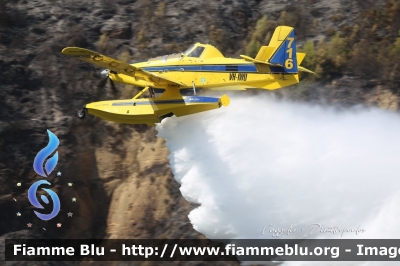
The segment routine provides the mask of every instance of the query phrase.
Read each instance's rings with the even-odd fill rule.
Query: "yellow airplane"
[[[211,90],[245,90],[251,88],[273,90],[299,83],[299,76],[298,71],[313,72],[300,66],[306,54],[296,52],[296,46],[294,28],[286,26],[278,26],[275,31],[268,46],[262,46],[255,58],[240,54],[241,59],[225,58],[219,50],[212,45],[197,43],[193,45],[184,52],[180,54],[167,55],[129,64],[86,49],[75,47],[67,47],[62,50],[62,54],[90,63],[105,69],[100,74],[109,78],[113,89],[116,90],[113,81],[118,83],[144,87],[134,98],[126,100],[110,100],[86,104],[76,115],[81,119],[85,117],[86,112],[104,119],[121,123],[154,125],[166,117],[175,116],[183,116],[214,109],[229,105],[230,100],[225,94],[220,98],[201,96],[196,95],[196,89]],[[193,95],[184,97],[180,91],[184,89],[193,89]],[[147,90],[151,92],[152,98],[138,98]],[[154,89],[163,89],[164,91],[160,97],[155,98]]]

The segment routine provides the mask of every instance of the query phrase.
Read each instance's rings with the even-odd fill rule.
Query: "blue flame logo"
[[[34,160],[33,167],[36,173],[44,177],[47,177],[53,171],[57,164],[58,160],[58,152],[56,152],[54,156],[48,159],[44,167],[43,166],[45,159],[53,153],[57,148],[59,144],[59,140],[51,131],[47,130],[49,137],[49,142],[47,146],[40,151],[39,151]],[[53,211],[49,214],[42,214],[36,211],[34,211],[38,218],[46,221],[52,219],[59,213],[60,209],[60,202],[59,198],[55,192],[49,189],[41,188],[49,194],[54,204]],[[41,209],[45,208],[39,203],[36,197],[36,194],[39,186],[43,184],[51,185],[51,183],[45,180],[39,180],[31,185],[28,191],[28,198],[31,204],[35,207]],[[48,205],[49,201],[48,198],[44,195],[42,195],[41,198],[44,203]],[[45,173],[43,168],[45,168],[46,173]]]
[[[57,164],[58,160],[58,152],[56,152],[54,156],[48,159],[45,165],[45,169],[47,173],[47,176],[44,171],[43,166],[45,159],[55,151],[59,144],[59,140],[58,139],[51,131],[47,130],[47,132],[49,136],[49,142],[47,146],[40,151],[39,151],[34,160],[34,162],[33,167],[36,173],[44,177],[47,177],[54,169]]]

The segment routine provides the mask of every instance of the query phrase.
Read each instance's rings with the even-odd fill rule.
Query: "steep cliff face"
[[[47,237],[92,238],[202,238],[193,228],[186,215],[194,206],[181,197],[178,183],[174,180],[168,165],[168,152],[162,139],[157,139],[155,129],[147,126],[118,125],[89,116],[84,120],[78,120],[74,113],[85,103],[114,97],[107,86],[105,90],[97,88],[100,81],[99,71],[89,65],[62,56],[60,52],[65,46],[77,46],[100,51],[126,61],[137,60],[157,55],[181,51],[196,41],[215,44],[228,56],[236,56],[244,51],[253,33],[257,21],[265,14],[273,21],[298,25],[299,44],[308,39],[321,39],[329,28],[355,23],[367,6],[365,1],[356,1],[349,3],[345,1],[247,1],[235,0],[213,1],[146,1],[123,0],[81,1],[73,0],[35,1],[15,0],[0,3],[0,179],[0,209],[4,210],[0,222],[0,235],[23,230],[28,222],[36,219],[27,200],[27,188],[39,178],[32,169],[33,160],[37,152],[47,144],[46,129],[50,129],[57,135],[61,142],[58,150],[60,157],[56,171],[62,171],[62,177],[58,177],[53,173],[49,180],[60,197],[63,208],[58,221],[64,223],[63,229],[51,228],[44,232],[41,228],[47,223],[41,222],[31,230],[37,235]],[[398,97],[377,82],[360,81],[344,77],[329,84],[323,83],[288,88],[276,93],[308,101],[319,101],[375,104],[382,107],[397,110]],[[130,98],[138,89],[119,85],[120,92],[118,98]],[[74,212],[73,220],[66,217],[66,213],[70,210]],[[338,14],[342,15],[340,20],[325,19]],[[15,217],[16,211],[21,211],[22,217]],[[78,198],[76,203],[71,201],[72,196]],[[19,182],[23,183],[20,188],[15,185]]]

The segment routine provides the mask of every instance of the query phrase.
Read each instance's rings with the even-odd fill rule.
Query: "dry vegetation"
[[[354,25],[347,25],[343,26],[339,29],[332,27],[327,28],[325,34],[328,37],[318,41],[308,41],[297,51],[308,53],[302,65],[315,71],[318,75],[314,76],[308,75],[308,79],[324,80],[328,81],[346,74],[354,75],[362,78],[373,79],[389,82],[397,83],[400,72],[400,0],[388,0],[386,4],[383,8],[377,7],[365,10],[359,23]],[[273,31],[277,25],[286,25],[295,27],[299,38],[298,28],[304,28],[304,20],[302,16],[299,12],[292,12],[290,13],[283,11],[278,20],[274,20],[270,19],[265,15],[257,21],[250,35],[249,41],[245,45],[245,53],[251,56],[255,56],[261,46],[269,42],[272,35]],[[329,19],[336,23],[344,20],[344,15],[340,14],[336,14]],[[319,21],[315,20],[313,23],[308,25],[310,31],[319,26]]]
[[[306,52],[307,56],[304,61],[303,65],[308,68],[316,70],[317,74],[316,79],[330,79],[347,72],[347,73],[364,78],[395,82],[397,81],[399,73],[398,63],[400,60],[400,0],[389,0],[383,8],[373,8],[364,12],[363,17],[359,24],[351,26],[345,25],[341,30],[333,32],[333,29],[329,29],[330,33],[333,37],[328,41],[322,40],[316,43],[311,41],[307,42],[300,51]],[[340,17],[336,17],[332,20],[340,19]]]

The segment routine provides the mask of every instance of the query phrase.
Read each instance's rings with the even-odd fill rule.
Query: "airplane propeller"
[[[99,83],[97,87],[101,89],[104,89],[106,85],[107,81],[109,81],[111,86],[111,88],[113,92],[114,98],[115,98],[118,92],[118,91],[113,80],[109,77],[109,71],[108,69],[104,69],[100,74],[103,78]]]

